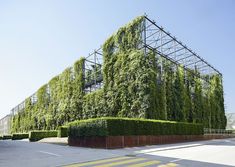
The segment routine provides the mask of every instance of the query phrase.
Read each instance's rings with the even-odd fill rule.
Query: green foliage
[[[101,118],[91,119],[83,121],[75,121],[69,125],[69,137],[74,138],[78,137],[91,136],[109,136],[130,135],[203,135],[203,126],[200,124],[186,123],[170,121],[165,121],[145,119],[122,118],[117,118],[107,117],[105,118]]]
[[[69,137],[86,136],[106,136],[108,135],[107,130],[106,122],[102,120],[98,119],[88,119],[90,120],[77,121],[73,122],[70,124],[69,125],[69,129],[68,133]]]
[[[3,135],[2,138],[3,140],[7,140],[12,139],[12,135]]]
[[[19,140],[29,138],[29,134],[27,133],[13,133],[12,136],[12,140]]]
[[[185,75],[185,82],[184,89],[185,93],[184,96],[185,94],[184,101],[184,108],[183,113],[184,111],[186,121],[189,122],[193,122],[193,112],[192,95],[193,79],[193,77],[189,71],[187,71]]]
[[[219,75],[215,75],[211,78],[210,91],[209,93],[211,113],[209,114],[211,115],[210,126],[211,127],[215,129],[224,129],[226,126],[226,118],[224,114],[224,99],[223,92],[222,79]]]
[[[106,111],[105,103],[104,98],[104,93],[103,89],[101,89],[96,91],[85,95],[84,98],[82,107],[83,109],[82,114],[82,118],[85,119],[97,117],[106,116],[109,114]]]
[[[84,86],[85,82],[83,78],[83,71],[84,63],[85,59],[83,57],[82,59],[76,62],[75,63],[73,68],[74,70],[74,74],[73,87],[72,96],[70,101],[71,109],[71,121],[72,121],[83,118],[82,117],[82,108],[83,102],[84,90]]]
[[[179,121],[185,121],[186,112],[184,108],[185,106],[185,97],[186,92],[184,86],[184,71],[182,67],[180,66],[179,66],[176,71],[174,82],[174,84],[173,89],[174,87],[173,96],[175,97],[174,106],[174,113],[175,117],[174,120]]]
[[[104,63],[103,67],[104,85],[104,94],[105,100],[104,102],[108,116],[132,117],[147,118],[160,118],[156,108],[157,106],[156,83],[155,81],[156,77],[155,54],[151,52],[147,57],[143,51],[138,49],[138,46],[141,38],[140,33],[142,26],[143,17],[139,17],[128,25],[119,29],[117,33],[113,35],[107,40],[103,46],[103,55]]]
[[[167,108],[166,101],[167,103],[166,90],[166,79],[162,72],[162,66],[160,64],[162,63],[163,59],[160,57],[158,55],[156,60],[157,62],[157,67],[155,69],[156,73],[156,77],[157,83],[155,90],[154,88],[153,91],[155,94],[155,100],[156,112],[158,115],[158,119],[165,120],[167,120]]]
[[[160,56],[154,51],[146,53],[140,48],[144,17],[140,16],[127,25],[122,27],[103,44],[103,66],[97,65],[85,73],[84,68],[84,63],[85,59],[83,58],[74,63],[73,67],[67,68],[59,75],[53,78],[36,92],[36,102],[28,97],[25,102],[25,108],[13,117],[11,129],[12,133],[19,132],[23,133],[33,130],[54,130],[72,121],[91,118],[104,117],[118,117],[141,118],[156,119],[197,123],[202,123],[204,127],[213,128],[220,128],[224,129],[226,126],[226,119],[224,109],[224,102],[222,80],[222,76],[218,75],[210,76],[204,76],[196,70],[186,71],[183,66],[177,66],[170,61]],[[95,78],[99,78],[103,75],[103,88],[94,92],[87,94],[84,93],[84,89],[85,83],[91,82]],[[201,76],[208,80],[209,85],[197,76]],[[86,80],[84,78],[85,74]]]
[[[73,68],[68,68],[59,75],[51,79],[48,84],[43,85],[36,93],[36,97],[37,101],[34,104],[31,98],[27,98],[25,102],[25,107],[23,111],[21,111],[12,118],[12,122],[11,131],[12,133],[21,132],[21,133],[30,131],[31,130],[53,130],[62,125],[74,120],[82,118],[82,108],[84,92],[83,90],[84,86],[83,75],[83,70],[84,58],[81,58],[79,61],[75,62]]]
[[[0,136],[0,140],[4,139],[2,138],[4,137]]]
[[[202,87],[200,79],[195,77],[194,79],[195,85],[195,90],[193,100],[194,108],[194,112],[195,114],[194,119],[196,123],[202,122],[202,118],[203,114],[202,116],[203,108],[202,93]]]
[[[116,60],[112,62],[114,64],[108,67],[114,66],[113,73],[109,73],[111,69],[107,69],[109,77],[114,81],[108,83],[105,87],[104,91],[105,93],[105,102],[109,116],[133,117],[146,118],[157,118],[157,115],[155,106],[156,94],[154,90],[156,88],[156,84],[154,80],[156,74],[152,68],[151,65],[154,60],[151,60],[151,57],[145,57],[143,51],[131,51],[127,53],[122,53],[118,54]]]
[[[55,137],[57,137],[58,133],[58,131],[54,130],[46,131],[43,130],[39,131],[30,131],[29,134],[29,140],[32,141],[36,141],[40,140],[44,138]]]
[[[174,73],[173,69],[172,64],[166,61],[165,60],[163,66],[164,72],[164,76],[166,95],[166,105],[167,119],[170,120],[175,120],[176,116],[175,115],[174,109],[175,111],[174,105],[175,99],[176,101],[174,94],[174,87],[173,83],[174,79]]]
[[[68,137],[68,127],[66,126],[62,126],[58,128],[58,137]]]

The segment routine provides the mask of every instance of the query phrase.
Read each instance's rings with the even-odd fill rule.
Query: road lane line
[[[87,162],[83,163],[73,164],[65,166],[67,167],[79,167],[83,166],[94,165],[102,163],[110,162],[120,160],[130,159],[132,157],[116,157],[118,158],[113,158],[100,160]]]
[[[179,166],[177,164],[173,163],[169,163],[167,164],[160,165],[157,167],[174,167]]]
[[[137,151],[135,152],[138,153],[147,153],[160,151],[164,151],[176,149],[181,149],[191,147],[196,147],[204,145],[202,144],[190,144],[186,145],[174,146],[167,147],[163,147],[159,148],[148,149]]]
[[[130,165],[127,167],[143,167],[151,165],[159,164],[161,162],[159,161],[147,161],[147,162],[136,164]]]
[[[180,159],[176,159],[168,162],[175,162],[183,160],[184,159],[178,158]]]
[[[130,163],[142,161],[147,159],[143,158],[132,158],[132,159],[119,162],[115,162],[107,164],[104,164],[97,166],[94,167],[110,167],[114,166],[127,164]]]
[[[44,151],[38,151],[38,152],[50,155],[56,156],[60,157],[58,156],[62,156],[61,155],[48,152]]]

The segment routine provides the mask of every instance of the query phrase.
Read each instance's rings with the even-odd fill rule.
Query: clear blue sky
[[[99,47],[105,40],[109,36],[120,27],[135,17],[146,13],[160,25],[164,27],[184,43],[222,72],[224,79],[224,85],[226,109],[227,112],[235,112],[235,58],[234,54],[235,46],[235,1],[231,0],[197,0],[193,1],[185,0],[154,0],[150,1],[118,0],[114,1],[106,0],[101,0],[97,1],[91,0],[82,1],[76,0],[64,0],[16,1],[0,0],[0,107],[0,118],[9,113],[11,108],[15,106],[37,90],[40,86],[46,83],[54,76],[61,72],[81,56],[87,56],[89,52]]]

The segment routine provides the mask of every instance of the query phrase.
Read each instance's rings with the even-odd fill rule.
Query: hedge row
[[[12,134],[12,140],[18,140],[25,139],[29,138],[29,134],[27,133],[16,133]]]
[[[58,137],[68,137],[68,127],[66,126],[62,126],[58,128]]]
[[[16,140],[27,139],[28,137],[30,141],[37,141],[44,138],[51,137],[67,137],[68,135],[68,128],[65,126],[61,126],[63,127],[59,127],[58,131],[55,130],[51,131],[32,131],[28,133],[14,133],[11,135],[6,135],[0,136],[0,140],[5,140],[9,139]]]
[[[105,118],[101,118],[91,119],[80,121],[75,121],[69,124],[69,128],[68,135],[72,138],[76,137],[89,136],[109,136],[130,135],[203,135],[203,125],[201,124],[185,123],[181,122],[167,121],[155,120],[143,119],[121,118],[117,118],[107,117]]]
[[[29,134],[29,140],[32,141],[36,141],[40,140],[44,138],[53,137],[57,137],[58,132],[54,130],[55,131],[50,130],[52,131],[31,131]]]
[[[0,140],[3,140],[12,139],[12,136],[10,135],[2,135],[4,136],[0,136]]]
[[[4,140],[12,139],[12,135],[3,135],[2,138]]]

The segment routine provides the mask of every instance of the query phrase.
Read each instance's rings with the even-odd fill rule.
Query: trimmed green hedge
[[[0,136],[0,140],[4,139],[2,138],[4,137]]]
[[[12,139],[12,136],[10,135],[3,135],[2,138],[4,140]]]
[[[201,124],[185,123],[181,122],[167,121],[157,120],[143,119],[121,118],[117,118],[107,117],[105,118],[101,118],[91,119],[80,121],[76,121],[69,123],[69,132],[68,130],[69,137],[94,136],[109,136],[130,135],[203,135],[203,125]]]
[[[61,126],[60,128],[59,126],[58,133],[58,137],[68,137],[68,127],[66,126]]]
[[[36,141],[40,140],[44,138],[53,137],[57,137],[58,132],[54,130],[50,130],[52,131],[30,131],[29,134],[29,140],[32,141]]]
[[[27,133],[16,133],[12,134],[12,140],[18,140],[25,139],[29,138],[29,134]]]

